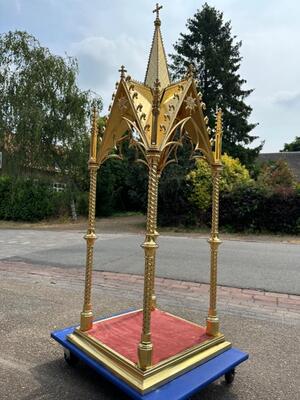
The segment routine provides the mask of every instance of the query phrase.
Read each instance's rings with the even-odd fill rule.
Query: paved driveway
[[[53,268],[28,266],[15,274],[13,269],[1,272],[0,287],[0,328],[1,332],[0,351],[0,400],[130,400],[112,385],[81,364],[71,369],[64,361],[61,347],[49,337],[51,331],[78,323],[83,299],[83,282],[76,279],[76,271],[64,268],[54,273]],[[191,400],[296,400],[300,399],[299,382],[299,326],[295,324],[295,318],[287,316],[286,323],[279,323],[272,312],[264,319],[265,311],[248,306],[254,317],[249,318],[240,308],[239,304],[232,304],[220,314],[222,330],[227,338],[236,347],[250,353],[250,360],[238,367],[235,382],[231,387],[226,386],[220,379],[192,397]],[[136,282],[120,282],[117,286],[115,280],[107,279],[104,285],[95,279],[93,299],[95,315],[103,316],[133,307],[140,307],[142,284],[137,288]],[[202,324],[207,313],[207,295],[198,293],[192,294],[178,288],[158,292],[160,307],[182,317]]]

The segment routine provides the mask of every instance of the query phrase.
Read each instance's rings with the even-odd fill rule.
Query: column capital
[[[220,162],[216,162],[211,164],[211,168],[214,170],[221,171],[223,168],[223,164]]]
[[[90,158],[88,162],[88,166],[89,170],[97,170],[99,169],[99,165],[95,159],[94,158]]]
[[[159,160],[161,153],[157,147],[153,147],[149,149],[148,149],[146,153],[146,156],[148,160],[151,159],[157,159],[157,161]]]

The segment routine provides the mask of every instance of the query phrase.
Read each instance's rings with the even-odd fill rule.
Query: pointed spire
[[[215,133],[215,160],[216,162],[220,162],[222,149],[222,132],[223,134],[222,127],[222,114],[223,116],[222,109],[220,108],[218,108],[216,114]]]
[[[92,127],[91,131],[90,150],[90,161],[96,161],[97,145],[98,125],[98,121],[97,123],[98,116],[96,103],[94,103],[92,109]]]
[[[147,70],[144,83],[153,89],[156,80],[159,80],[162,90],[170,84],[170,80],[167,63],[166,55],[163,44],[162,37],[160,29],[161,22],[159,18],[159,11],[163,7],[156,4],[156,8],[152,11],[156,14],[156,18],[154,22],[155,28],[150,54],[148,62]]]

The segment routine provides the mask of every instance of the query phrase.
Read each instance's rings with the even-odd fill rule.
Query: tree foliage
[[[19,173],[24,170],[27,174],[37,170],[58,171],[75,181],[81,175],[82,163],[86,163],[87,135],[87,116],[90,103],[89,93],[81,91],[77,86],[76,79],[78,70],[76,60],[70,57],[62,57],[51,54],[49,50],[41,45],[34,37],[25,32],[15,31],[0,35],[0,145],[5,151],[9,161],[10,173]]]
[[[211,205],[212,185],[212,175],[211,168],[204,159],[197,160],[195,168],[188,173],[187,180],[191,188],[189,199],[195,206],[204,211],[208,210]],[[224,191],[231,192],[236,187],[240,185],[248,185],[253,181],[250,177],[249,172],[246,167],[242,165],[238,159],[235,159],[225,154],[222,157],[223,168],[221,172],[220,183],[220,191]]]
[[[245,79],[241,78],[239,71],[242,58],[240,54],[241,41],[236,41],[236,37],[231,34],[231,23],[223,21],[223,13],[205,3],[202,8],[191,18],[187,22],[187,33],[181,33],[179,39],[174,45],[175,53],[170,55],[172,61],[171,68],[174,78],[180,78],[185,74],[187,66],[191,63],[195,66],[195,75],[199,83],[199,89],[202,93],[207,107],[207,114],[210,120],[210,125],[214,127],[214,115],[217,106],[222,107],[224,114],[224,130],[223,143],[224,151],[235,158],[238,157],[242,163],[249,166],[257,156],[262,145],[252,149],[243,147],[252,143],[257,137],[249,135],[256,125],[248,121],[253,109],[243,101],[252,93],[253,89],[244,89]]]
[[[275,162],[270,162],[266,163],[261,166],[259,176],[258,174],[257,180],[258,184],[267,188],[272,191],[279,191],[285,189],[294,189],[296,186],[296,181],[294,176],[286,161],[282,160],[279,160]]]
[[[68,197],[66,192],[58,192],[54,191],[49,181],[45,180],[38,180],[21,177],[14,179],[16,178],[5,176],[0,176],[0,219],[9,220],[38,221],[47,218],[64,216],[68,214]]]
[[[300,234],[300,218],[299,214],[300,200],[300,195],[295,191],[289,191],[289,193],[267,191],[258,185],[253,185],[249,186],[239,186],[231,192],[222,192],[221,199],[220,225],[225,228],[232,231],[242,231],[263,232],[265,231],[277,233]]]
[[[283,150],[279,150],[282,152],[289,152],[300,151],[300,136],[296,136],[294,140],[290,143],[285,143],[284,146]]]

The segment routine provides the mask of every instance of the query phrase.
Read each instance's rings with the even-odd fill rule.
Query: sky
[[[123,64],[134,79],[143,81],[152,39],[155,0],[0,0],[0,34],[12,30],[25,30],[32,34],[54,54],[74,56],[78,59],[79,67],[78,83],[81,88],[91,90],[103,97],[105,113],[110,102],[115,83],[119,77],[118,69]],[[283,148],[284,143],[292,141],[300,132],[298,117],[300,106],[300,26],[299,22],[300,2],[296,0],[211,0],[207,3],[223,12],[225,21],[231,20],[232,32],[242,43],[241,54],[243,58],[240,70],[241,77],[247,80],[244,88],[255,88],[254,92],[245,101],[254,108],[250,121],[260,123],[250,134],[260,137],[252,145],[257,145],[264,139],[265,144],[262,152],[276,152]],[[204,1],[186,0],[162,0],[161,20],[162,24],[161,28],[167,54],[173,52],[173,45],[179,37],[180,32],[186,32],[186,21],[202,7]]]

